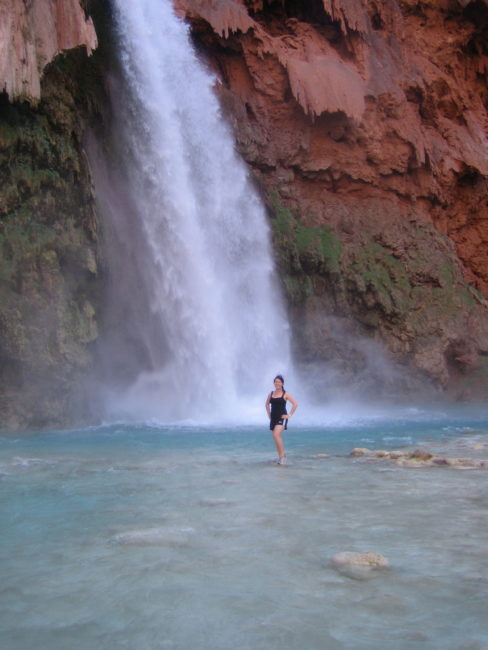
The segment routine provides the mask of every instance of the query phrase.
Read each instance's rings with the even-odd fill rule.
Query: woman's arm
[[[271,394],[272,393],[270,393],[267,398],[266,403],[265,401],[265,406],[268,416],[268,418],[271,418],[270,402]]]
[[[282,416],[287,419],[292,416],[296,410],[298,406],[298,404],[291,394],[287,393],[285,393],[285,398],[286,400],[291,402],[292,406],[292,408],[289,414],[287,415]]]

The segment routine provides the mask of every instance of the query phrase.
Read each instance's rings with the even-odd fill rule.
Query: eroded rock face
[[[88,56],[98,43],[92,22],[78,0],[0,0],[0,143],[0,429],[8,430],[50,427],[57,428],[92,422],[92,415],[83,390],[83,383],[94,362],[93,344],[98,335],[98,288],[100,281],[97,213],[83,141],[86,127],[101,123],[106,99],[101,76],[100,57]]]
[[[222,104],[233,125],[240,151],[251,167],[270,207],[277,258],[291,307],[297,350],[301,359],[323,359],[356,373],[365,360],[363,350],[351,348],[350,342],[372,338],[384,342],[395,360],[411,366],[460,398],[487,394],[488,372],[488,209],[486,198],[488,167],[487,115],[488,7],[483,1],[424,2],[392,0],[316,0],[310,3],[239,0],[174,0],[178,9],[190,22],[194,38],[218,76]]]
[[[19,98],[37,101],[41,95],[41,77],[45,66],[53,60],[57,54],[83,45],[89,54],[97,45],[97,39],[92,21],[85,14],[78,0],[33,0],[29,2],[22,0],[0,0],[0,90],[6,91],[11,100]]]
[[[100,281],[98,238],[98,223],[90,175],[82,143],[87,118],[83,111],[83,102],[95,100],[87,79],[93,84],[96,75],[84,51],[77,50],[49,65],[43,77],[41,99],[35,108],[23,103],[0,100],[0,428],[9,430],[48,427],[58,428],[91,421],[91,412],[83,397],[83,381],[93,365],[93,344],[98,335],[98,286]]]

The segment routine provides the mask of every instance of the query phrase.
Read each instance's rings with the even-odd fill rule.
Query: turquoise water
[[[305,428],[297,418],[285,435],[289,466],[280,468],[271,462],[275,455],[270,433],[261,427],[215,428],[116,425],[75,431],[0,435],[1,539],[0,623],[3,649],[208,648],[216,649],[389,648],[487,648],[488,551],[487,547],[488,471],[445,468],[404,469],[384,462],[371,462],[347,456],[353,447],[387,448],[422,447],[453,456],[484,455],[475,449],[488,442],[488,410],[467,408],[463,411],[427,413],[414,410],[402,414]],[[374,550],[388,557],[392,569],[362,581],[335,572],[329,557],[343,550]]]

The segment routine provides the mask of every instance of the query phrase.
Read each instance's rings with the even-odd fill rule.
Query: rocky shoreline
[[[484,457],[462,456],[453,456],[434,453],[425,449],[419,448],[412,450],[387,450],[381,449],[375,450],[359,447],[353,448],[349,455],[350,458],[362,459],[370,461],[388,461],[398,466],[406,468],[441,467],[451,467],[457,469],[488,469],[488,443],[480,442],[473,442],[469,448],[474,452],[485,452]]]

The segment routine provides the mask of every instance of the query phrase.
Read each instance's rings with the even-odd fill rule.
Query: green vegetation
[[[295,305],[314,293],[315,280],[316,276],[328,276],[339,273],[342,244],[330,226],[314,227],[305,226],[297,220],[290,210],[282,205],[277,195],[273,194],[269,200],[271,215],[272,234],[278,259],[278,265],[284,280],[285,288],[290,301]]]
[[[283,279],[285,287],[286,293],[292,304],[298,303],[302,300],[303,294],[302,284],[299,279],[295,276],[289,275],[284,275]]]
[[[452,288],[454,284],[454,270],[451,264],[447,261],[443,264],[442,264],[438,271],[441,282],[441,285],[447,288]]]
[[[282,205],[277,194],[273,194],[271,201],[273,235],[276,237],[288,237],[292,231],[296,226],[296,222],[290,210],[289,210]]]
[[[357,261],[353,266],[364,279],[366,283],[372,285],[380,292],[390,294],[392,286],[398,287],[406,291],[410,291],[410,285],[405,267],[399,259],[395,257],[379,244],[373,242],[362,248],[357,252]]]
[[[96,231],[97,227],[90,176],[82,147],[82,136],[86,123],[94,116],[100,124],[100,114],[96,112],[97,101],[104,89],[96,91],[96,69],[87,81],[85,74],[93,63],[81,50],[58,58],[45,71],[42,83],[42,99],[35,107],[22,102],[10,103],[0,95],[0,320],[2,328],[0,343],[0,393],[10,397],[0,408],[0,420],[12,422],[14,426],[43,426],[50,422],[65,422],[73,383],[81,369],[90,363],[90,344],[97,337]],[[40,391],[33,397],[31,379],[42,375],[47,392]]]
[[[386,249],[375,241],[354,252],[355,262],[350,266],[356,276],[356,282],[362,294],[369,291],[375,295],[377,303],[385,313],[398,315],[406,312],[411,306],[411,287],[406,269],[402,261],[394,256]]]
[[[461,314],[474,307],[481,298],[463,279],[450,256],[439,249],[432,250],[428,243],[436,233],[421,231],[412,233],[407,254],[401,253],[395,255],[392,250],[378,241],[371,241],[361,246],[352,244],[346,248],[330,226],[315,227],[306,225],[281,203],[277,194],[269,198],[274,247],[289,304],[303,307],[310,297],[316,296],[329,305],[330,310],[350,310],[364,326],[375,329],[383,327],[388,323],[388,327],[401,328],[404,336],[414,337],[435,327],[443,327],[442,323],[455,323]]]

